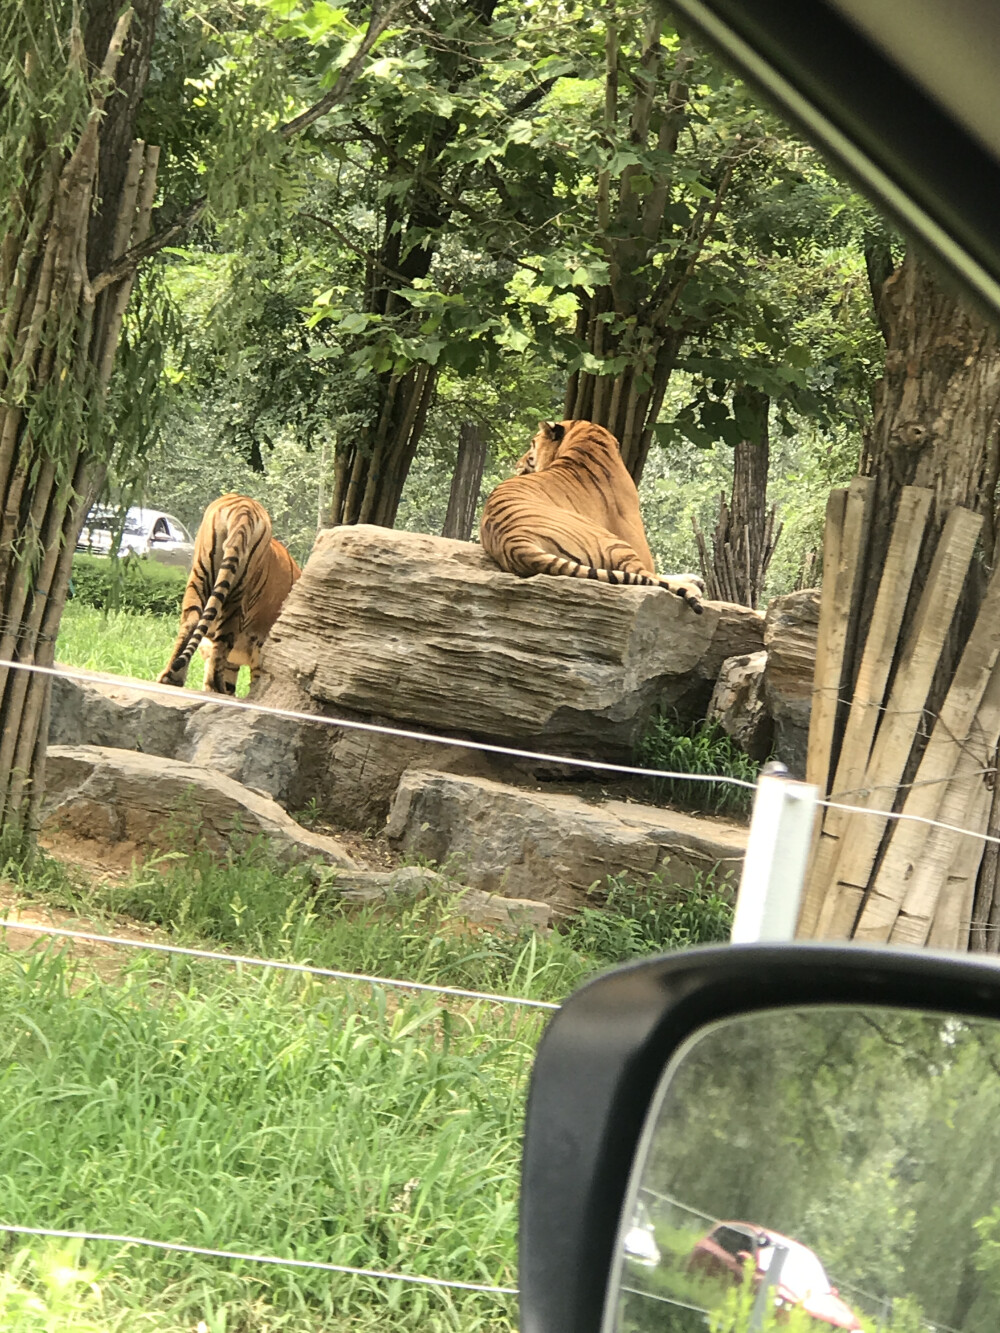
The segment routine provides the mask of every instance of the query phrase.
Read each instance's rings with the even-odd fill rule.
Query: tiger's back
[[[183,687],[193,654],[203,642],[208,644],[205,691],[234,694],[240,665],[249,665],[253,681],[259,669],[259,649],[278,616],[283,603],[301,571],[285,547],[273,539],[270,518],[263,506],[250,498],[230,493],[211,503],[206,510],[196,536],[194,556],[182,604],[180,629],[167,666],[158,678],[159,682]]]
[[[486,501],[480,530],[483,547],[504,570],[525,577],[543,573],[596,580],[607,583],[661,586],[683,598],[697,612],[701,611],[700,590],[692,580],[657,576],[642,522],[637,489],[622,460],[617,440],[603,427],[583,420],[541,424],[529,450],[519,462],[519,474],[499,484]]]

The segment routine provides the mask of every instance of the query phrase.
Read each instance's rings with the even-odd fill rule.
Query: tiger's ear
[[[546,436],[556,442],[560,442],[565,433],[565,428],[561,423],[555,422],[540,422],[540,430],[544,432]]]

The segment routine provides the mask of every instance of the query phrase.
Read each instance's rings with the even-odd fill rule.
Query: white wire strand
[[[29,1227],[0,1223],[0,1232],[9,1234],[144,1246],[160,1250],[216,1258],[331,1272],[347,1275],[402,1282],[410,1284],[467,1291],[495,1295],[518,1295],[517,1288],[450,1280],[341,1265],[325,1262],[195,1246],[182,1243],[166,1242],[135,1236],[40,1227]]]
[[[53,677],[130,690],[140,694],[165,696],[176,702],[182,699],[198,700],[207,706],[217,706],[302,722],[425,742],[430,744],[540,762],[640,777],[724,784],[755,790],[755,782],[724,775],[714,775],[668,771],[526,750],[497,744],[450,737],[378,724],[274,707],[226,695],[200,695],[171,686],[60,667],[49,667],[0,658],[0,669],[21,670]]]
[[[647,768],[552,754],[404,729],[384,725],[272,707],[223,695],[211,695],[205,706],[219,706],[297,721],[365,732],[515,758],[645,778],[712,783],[756,790],[756,783],[726,775],[711,775]],[[105,685],[138,693],[163,695],[176,701],[186,695],[175,687],[59,667],[48,667],[0,658],[0,668],[28,671],[58,678]],[[845,804],[821,798],[817,803],[825,808],[843,810],[849,813],[917,823],[1000,845],[1000,837],[903,812],[889,812]],[[949,776],[934,780],[946,783],[952,780]]]
[[[829,809],[839,810],[852,814],[862,814],[889,820],[912,822],[965,836],[973,837],[994,845],[1000,845],[1000,837],[979,830],[969,829],[921,816],[899,812],[885,811],[820,799],[817,803]],[[950,777],[942,781],[951,781]]]
[[[203,950],[153,941],[137,940],[7,919],[0,919],[0,931],[8,929],[37,933],[46,936],[125,947],[193,958],[201,960],[305,974],[334,980],[351,981],[389,988],[431,993],[460,998],[553,1011],[562,1007],[557,1003],[399,979],[349,972],[286,961],[271,960],[250,956]]]

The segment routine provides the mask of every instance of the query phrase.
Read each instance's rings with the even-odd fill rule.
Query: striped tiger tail
[[[223,612],[229,598],[237,588],[255,551],[271,541],[270,520],[261,508],[248,506],[229,511],[221,556],[209,596],[205,599],[199,618],[159,679],[166,683],[183,683],[192,659],[202,641]],[[210,552],[214,557],[215,541],[211,542]],[[200,553],[196,549],[195,564]],[[213,561],[206,572],[211,573]],[[202,533],[198,533],[200,546]]]

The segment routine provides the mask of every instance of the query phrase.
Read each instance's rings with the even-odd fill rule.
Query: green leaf
[[[339,331],[350,334],[363,332],[367,328],[368,322],[368,317],[362,313],[352,312],[343,317],[338,327]]]

